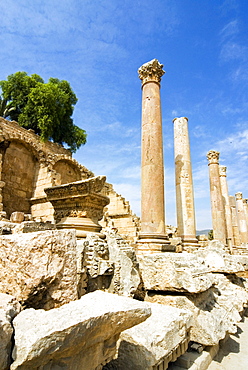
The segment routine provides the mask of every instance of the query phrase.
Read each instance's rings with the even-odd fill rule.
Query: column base
[[[170,244],[169,238],[166,234],[144,233],[140,233],[139,238],[136,243],[136,250],[138,254],[149,253],[170,252],[177,252],[177,246]]]
[[[185,246],[190,246],[197,247],[199,243],[197,238],[193,235],[183,235],[182,237],[181,235],[182,245]]]

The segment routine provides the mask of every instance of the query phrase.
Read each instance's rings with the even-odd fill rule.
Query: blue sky
[[[142,64],[154,58],[164,65],[165,74],[161,84],[161,95],[163,122],[166,201],[166,223],[176,225],[173,140],[173,117],[188,116],[196,209],[197,229],[211,228],[208,169],[206,152],[211,149],[220,151],[220,163],[227,166],[229,193],[243,192],[243,197],[248,197],[248,41],[248,4],[247,0],[91,0],[7,0],[0,3],[1,20],[0,25],[0,81],[16,71],[25,71],[29,74],[38,73],[46,82],[50,76],[68,80],[78,98],[73,117],[75,124],[85,129],[88,135],[87,143],[73,156],[97,175],[107,175],[107,181],[113,184],[116,191],[130,201],[131,207],[136,214],[140,215],[140,134],[141,112],[141,84],[136,71]]]

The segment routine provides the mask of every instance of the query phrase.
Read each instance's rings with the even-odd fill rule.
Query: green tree
[[[26,72],[18,72],[7,77],[7,81],[0,81],[0,85],[2,89],[3,98],[14,108],[9,111],[9,116],[12,120],[16,120],[23,127],[34,130],[40,136],[43,141],[51,140],[62,145],[66,144],[73,153],[82,145],[86,143],[86,132],[74,124],[72,118],[73,111],[77,98],[70,85],[67,81],[54,78],[50,78],[47,84],[43,80],[39,75],[34,74],[29,77]]]

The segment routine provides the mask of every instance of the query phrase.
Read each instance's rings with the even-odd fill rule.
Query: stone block
[[[22,305],[26,307],[43,308],[48,309],[59,306],[72,300],[77,299],[77,279],[76,256],[76,238],[74,230],[65,230],[61,231],[55,230],[49,231],[42,231],[35,233],[28,233],[8,235],[4,235],[0,237],[0,292],[14,295]]]
[[[208,241],[208,246],[204,248],[201,248],[193,252],[201,262],[201,263],[206,265],[212,272],[229,273],[235,273],[244,271],[244,265],[238,256],[231,255],[225,251],[225,247],[222,243],[216,240]]]
[[[99,291],[84,295],[81,299],[62,306],[60,308],[47,311],[30,309],[25,310],[18,315],[13,322],[15,331],[15,346],[12,354],[14,361],[11,366],[11,370],[44,369],[58,369],[62,368],[78,370],[81,369],[94,370],[99,369],[113,358],[116,350],[116,343],[122,331],[140,323],[145,320],[150,316],[151,312],[150,308],[143,303],[127,298]]]
[[[12,342],[13,328],[11,323],[14,318],[21,310],[21,306],[17,300],[13,296],[1,293],[0,294],[0,370],[8,370],[10,365],[11,359]]]
[[[205,264],[194,255],[186,253],[177,254],[168,252],[166,253],[161,253],[146,255],[138,255],[138,261],[140,265],[140,269],[142,272],[142,277],[144,284],[146,290],[165,291],[177,291],[193,293],[198,293],[208,289],[214,284],[214,278]]]
[[[195,342],[199,343],[203,345],[211,346],[215,345],[226,336],[226,334],[236,333],[238,322],[242,319],[240,314],[247,305],[248,301],[247,293],[242,283],[242,279],[232,276],[227,277],[221,274],[214,274],[214,286],[204,292],[198,294],[183,296],[174,296],[151,293],[147,295],[146,300],[189,310],[193,313],[194,317],[192,327],[190,331],[190,339]]]
[[[178,349],[181,343],[187,338],[189,329],[192,323],[192,314],[186,310],[181,310],[177,308],[153,303],[149,305],[153,314],[144,322],[130,329],[126,330],[121,334],[120,338],[117,358],[107,365],[104,369],[116,369],[123,370],[127,369],[138,370],[151,370],[159,368],[164,368],[163,364],[168,356],[168,360],[175,359],[181,354]],[[183,346],[184,352],[187,350],[187,346]]]

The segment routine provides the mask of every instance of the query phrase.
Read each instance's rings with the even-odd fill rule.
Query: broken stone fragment
[[[214,274],[215,285],[206,291],[198,294],[184,296],[168,295],[163,295],[155,292],[147,294],[146,301],[155,302],[166,305],[170,305],[179,308],[183,308],[191,311],[194,316],[192,327],[190,331],[190,340],[205,345],[209,345],[211,346],[216,344],[225,337],[227,333],[232,334],[236,333],[237,327],[237,323],[242,319],[240,314],[247,305],[248,301],[248,296],[246,291],[242,285],[242,279],[232,276],[227,277],[221,274]]]
[[[15,319],[13,323],[15,331],[15,346],[12,355],[14,361],[11,366],[11,370],[46,369],[64,368],[72,370],[78,370],[83,369],[92,370],[99,369],[113,358],[116,351],[116,343],[122,331],[140,323],[148,318],[151,314],[151,310],[146,304],[131,299],[100,291],[95,291],[84,296],[79,300],[71,302],[59,308],[47,311],[41,310],[28,309],[21,312]]]
[[[5,370],[9,369],[10,364],[11,360],[11,353],[12,341],[11,341],[13,333],[13,328],[11,323],[14,318],[21,310],[21,306],[17,300],[13,296],[1,293],[0,294],[0,369]]]
[[[121,333],[119,342],[117,358],[112,361],[104,367],[104,370],[110,369],[127,370],[125,369],[140,370],[151,370],[157,368],[156,366],[160,365],[162,369],[167,368],[168,362],[172,359],[175,361],[177,357],[184,353],[187,349],[189,340],[189,329],[192,324],[192,312],[154,303],[150,303],[149,306],[152,311],[152,315],[144,322]]]
[[[0,237],[0,292],[14,295],[19,302],[25,307],[50,309],[69,302],[78,298],[77,291],[76,247],[76,238],[74,230],[52,230],[43,232],[5,235]]]
[[[196,255],[198,259],[208,267],[212,272],[231,273],[235,273],[244,271],[245,269],[241,259],[239,259],[239,256],[231,255],[227,253],[222,242],[215,240],[212,241],[209,241],[208,246],[194,251],[194,255]]]
[[[138,260],[142,273],[142,277],[144,284],[146,290],[154,291],[173,291],[194,293],[198,293],[208,289],[214,284],[214,279],[212,274],[203,261],[198,259],[195,255],[187,253],[175,254],[176,253],[163,253],[141,255],[138,256]]]

